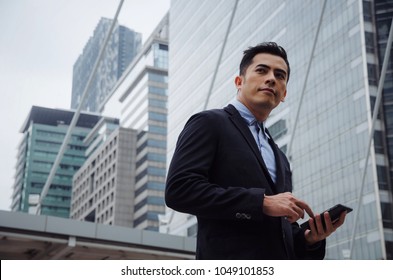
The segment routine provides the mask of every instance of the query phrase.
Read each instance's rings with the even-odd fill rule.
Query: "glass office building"
[[[104,54],[89,90],[84,104],[82,110],[93,112],[98,112],[98,108],[102,105],[110,93],[113,87],[131,62],[133,58],[137,55],[141,48],[141,41],[142,35],[126,27],[116,23],[115,27],[105,50]],[[106,35],[112,24],[113,20],[102,17],[95,30],[93,35],[88,41],[81,54],[75,63],[73,69],[73,80],[72,89],[71,108],[75,109],[79,106],[81,98],[99,55],[100,49],[104,42]]]
[[[393,167],[392,122],[392,59],[390,62],[383,92],[383,108],[380,112],[367,166],[366,162],[373,109],[392,15],[392,0],[307,1],[297,0],[259,0],[227,1],[195,0],[191,1],[171,0],[170,21],[171,48],[169,54],[168,147],[168,163],[172,156],[178,136],[188,118],[194,113],[211,108],[221,108],[237,95],[234,81],[242,55],[242,51],[263,41],[275,41],[287,49],[291,70],[286,102],[279,105],[267,120],[267,125],[276,142],[288,154],[293,172],[294,194],[309,203],[315,212],[320,212],[337,203],[348,205],[357,212],[357,202],[361,199],[356,229],[354,229],[356,214],[349,214],[345,224],[327,240],[327,259],[393,259],[392,188]],[[161,231],[175,234],[192,236],[196,234],[196,218],[167,209],[166,215],[162,220]],[[363,173],[366,178],[361,196],[361,190]]]
[[[169,14],[163,18],[144,45],[141,52],[133,61],[119,80],[109,98],[104,104],[100,110],[104,115],[119,118],[121,127],[137,130],[135,172],[133,190],[133,227],[155,231],[159,230],[158,216],[165,213],[164,193],[166,169],[167,125],[167,109],[168,67],[168,42]]]
[[[11,207],[12,211],[26,212],[36,214],[36,207],[38,200],[63,141],[74,114],[74,111],[48,108],[33,106],[20,131],[23,135],[18,147],[17,160]],[[101,117],[95,114],[81,114],[73,131],[67,148],[64,154],[47,194],[43,200],[41,206],[41,215],[57,216],[67,218],[69,217],[73,176],[78,169],[82,166],[86,159],[85,152],[87,145],[83,143],[85,137],[100,119]]]

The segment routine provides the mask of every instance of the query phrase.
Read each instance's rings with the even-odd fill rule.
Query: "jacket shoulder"
[[[196,118],[207,118],[216,119],[223,118],[227,119],[228,117],[238,113],[234,106],[230,105],[229,105],[224,108],[220,109],[211,109],[202,111],[195,114],[190,117],[190,120]]]
[[[200,122],[204,123],[205,122],[211,125],[214,123],[221,122],[219,121],[227,120],[229,115],[228,114],[224,109],[209,109],[211,110],[207,110],[199,112],[193,115],[188,119],[187,124],[198,122],[199,123]]]

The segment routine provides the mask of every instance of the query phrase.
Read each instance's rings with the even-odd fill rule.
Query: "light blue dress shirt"
[[[265,127],[264,123],[258,122],[254,115],[249,111],[249,109],[236,98],[230,102],[239,112],[242,117],[246,122],[254,138],[261,153],[263,159],[266,165],[273,182],[276,182],[276,163],[274,153],[272,148],[268,141],[270,138],[268,134],[265,131],[264,127]]]

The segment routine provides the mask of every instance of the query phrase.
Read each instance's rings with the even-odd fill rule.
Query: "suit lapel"
[[[238,112],[233,105],[228,105],[228,106],[224,108],[230,115],[229,119],[230,119],[243,136],[253,152],[261,166],[265,175],[273,189],[274,190],[276,189],[275,185],[270,175],[266,165],[263,159],[253,136],[249,128],[242,117],[241,116]],[[275,156],[277,156],[275,150]]]
[[[257,158],[261,166],[266,177],[271,185],[273,190],[279,193],[284,191],[285,183],[285,176],[283,160],[281,152],[267,129],[266,128],[266,133],[270,136],[269,143],[273,150],[275,156],[276,164],[276,183],[274,183],[263,159],[253,136],[249,129],[244,120],[236,109],[233,105],[229,105],[223,109],[230,114],[230,119],[236,127],[240,132],[250,147],[254,154]]]

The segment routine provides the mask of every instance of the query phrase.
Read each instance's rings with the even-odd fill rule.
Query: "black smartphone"
[[[339,218],[341,213],[345,211],[347,211],[347,214],[353,210],[352,208],[345,206],[341,204],[338,204],[324,211],[320,214],[321,218],[321,221],[324,229],[326,228],[323,213],[325,212],[329,212],[332,223],[335,223]],[[309,229],[309,222],[307,219],[307,221],[301,224],[300,227],[303,229]]]

